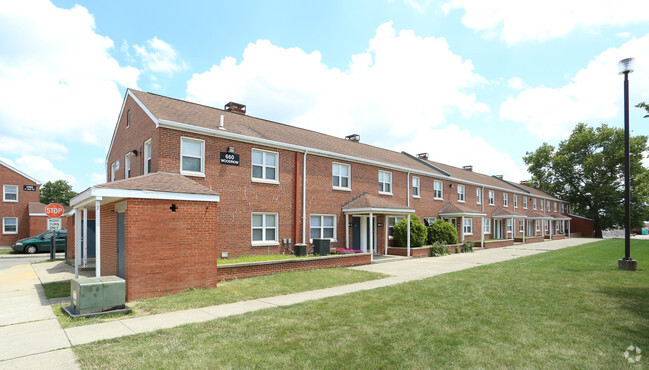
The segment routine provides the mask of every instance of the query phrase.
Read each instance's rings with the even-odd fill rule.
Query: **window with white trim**
[[[3,220],[3,234],[17,234],[18,232],[18,218],[16,217],[4,217]]]
[[[476,202],[477,204],[481,204],[482,200],[482,189],[480,188],[476,188]]]
[[[378,173],[378,177],[379,193],[382,194],[392,194],[392,176],[391,172],[383,171],[379,171]]]
[[[523,196],[523,208],[526,209],[527,209],[528,205],[528,198],[525,196]]]
[[[491,219],[485,217],[483,227],[484,234],[491,234]]]
[[[506,226],[507,233],[512,233],[512,219],[507,219]]]
[[[196,175],[203,176],[204,174],[205,160],[204,162],[205,154],[205,141],[203,140],[185,137],[181,137],[181,174],[186,175]]]
[[[277,244],[278,240],[277,224],[278,214],[276,213],[252,213],[252,223],[251,232],[253,245],[272,245]]]
[[[4,185],[3,188],[3,201],[6,202],[18,202],[18,185]]]
[[[560,207],[562,215],[564,212],[565,214],[564,210],[565,212],[565,207],[563,203],[562,203]]]
[[[544,231],[547,233],[549,230],[549,221],[547,220],[545,220],[543,221],[544,225]]]
[[[442,181],[434,181],[434,199],[443,199],[443,185]]]
[[[332,163],[332,185],[334,189],[345,190],[350,190],[350,165],[346,164],[338,163]]]
[[[537,210],[537,200],[535,197],[533,200],[533,209],[536,210]]]
[[[519,231],[521,234],[521,236],[523,232],[524,234],[524,220],[519,220]]]
[[[131,177],[131,156],[132,154],[130,152],[125,155],[124,168],[124,178],[127,179]]]
[[[458,202],[465,202],[465,185],[459,185],[457,186]]]
[[[471,218],[464,218],[463,225],[463,231],[464,235],[471,235],[474,233],[472,232],[473,226],[473,219]]]
[[[540,224],[539,220],[536,220],[535,223],[535,228],[536,232],[539,232],[540,230]]]
[[[518,199],[517,194],[514,194],[513,200],[513,204],[514,208],[518,208]]]
[[[550,201],[546,201],[546,206],[547,212],[550,212]]]
[[[503,205],[504,207],[508,207],[508,193],[503,193]]]
[[[413,176],[412,179],[412,193],[413,197],[418,198],[420,198],[420,177],[416,176]]]
[[[336,215],[310,215],[310,239],[322,238],[326,239],[335,240],[336,232]]]
[[[131,115],[130,110],[128,110],[127,113],[127,117],[126,128],[128,129],[130,127]]]
[[[253,181],[278,183],[278,177],[277,170],[278,166],[278,153],[274,152],[256,149],[252,149],[252,177]]]
[[[144,153],[143,157],[144,163],[144,174],[148,174],[152,171],[151,164],[152,151],[151,148],[151,139],[148,139],[144,144]]]
[[[423,218],[425,226],[429,226],[435,223],[436,219],[436,217],[425,217]]]
[[[488,194],[489,194],[489,205],[495,205],[495,194],[493,190],[490,190]]]
[[[388,219],[388,230],[389,236],[393,236],[394,229],[393,231],[393,229],[395,224],[404,219],[406,218],[402,216],[389,216]]]
[[[557,207],[558,209],[557,205],[556,201],[555,203],[554,201],[554,211],[556,214],[557,211]]]
[[[560,222],[555,222],[555,233],[559,233],[561,229],[560,226]]]
[[[114,161],[111,165],[111,171],[110,180],[111,182],[115,181],[116,169],[116,164]]]

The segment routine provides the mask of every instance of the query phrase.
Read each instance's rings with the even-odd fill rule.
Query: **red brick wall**
[[[38,202],[40,194],[40,185],[17,173],[0,164],[0,228],[2,228],[2,219],[5,217],[18,217],[18,234],[4,234],[4,229],[0,229],[0,246],[9,246],[19,239],[32,236],[31,234],[28,210],[28,202]],[[18,185],[18,202],[4,202],[3,191],[3,185]],[[36,186],[36,191],[23,191],[23,185],[31,185]]]
[[[570,233],[581,233],[583,237],[594,237],[594,221],[578,217],[571,217],[570,226]]]

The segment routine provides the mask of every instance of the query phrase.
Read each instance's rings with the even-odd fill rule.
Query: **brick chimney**
[[[234,102],[230,102],[225,105],[225,110],[228,111],[245,115],[246,113],[246,105]]]

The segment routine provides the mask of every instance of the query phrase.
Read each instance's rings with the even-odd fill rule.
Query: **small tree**
[[[458,240],[458,236],[457,231],[454,226],[450,223],[442,219],[437,219],[433,224],[428,227],[428,244],[432,244],[436,242],[440,242],[446,244],[457,244]]]
[[[40,191],[40,202],[46,204],[53,203],[57,203],[62,204],[68,206],[71,198],[78,194],[72,190],[72,186],[65,180],[58,180],[53,182],[49,181],[42,185]]]
[[[427,235],[426,228],[416,215],[412,215],[410,219],[410,242],[412,247],[421,247],[426,241],[426,237]],[[394,225],[393,232],[394,240],[397,246],[403,247],[407,246],[407,219],[402,219]]]

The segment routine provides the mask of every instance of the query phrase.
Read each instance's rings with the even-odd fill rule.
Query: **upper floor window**
[[[536,210],[537,210],[537,200],[535,197],[533,200],[533,209]]]
[[[503,193],[503,205],[504,207],[508,207],[508,193]]]
[[[492,190],[491,190],[488,192],[489,196],[489,205],[495,205],[495,192]]]
[[[278,242],[277,235],[277,221],[278,215],[275,213],[252,213],[252,244],[262,245],[275,244]]]
[[[204,170],[205,144],[204,140],[182,137],[181,140],[181,173],[187,175],[204,175]]]
[[[514,194],[513,202],[514,204],[514,208],[518,208],[518,199],[517,194]]]
[[[3,188],[3,201],[6,202],[18,202],[18,185],[4,185]]]
[[[350,165],[338,163],[332,163],[332,185],[334,189],[342,189],[346,190],[350,189]]]
[[[131,117],[130,110],[128,110],[127,113],[127,117],[126,128],[129,128],[130,126]]]
[[[151,156],[152,158],[151,149],[151,139],[148,139],[144,144],[144,174],[147,174],[151,172]]]
[[[468,217],[466,218],[464,218],[463,225],[463,233],[466,235],[472,235],[473,219]]]
[[[523,208],[526,209],[527,209],[528,205],[528,199],[525,195],[523,198]]]
[[[420,198],[420,177],[414,176],[412,178],[412,193],[413,197],[418,198]]]
[[[481,201],[482,195],[482,189],[480,188],[476,188],[476,202],[477,204],[481,204],[482,200]]]
[[[252,178],[256,181],[278,183],[278,178],[277,170],[278,166],[278,153],[263,150],[253,149],[252,152]]]
[[[111,169],[110,180],[111,182],[115,181],[116,171],[116,164],[114,161],[111,165]]]
[[[434,181],[434,198],[437,199],[443,199],[443,183],[440,181]]]
[[[391,172],[383,171],[379,171],[378,177],[379,187],[379,193],[382,194],[392,194],[392,176]]]
[[[547,212],[550,212],[550,201],[546,201],[546,206]]]
[[[336,234],[335,230],[336,220],[336,215],[310,215],[310,238],[313,239],[320,238],[324,238],[334,240]]]
[[[16,217],[4,217],[3,220],[3,234],[17,234],[18,232],[18,218]]]
[[[560,209],[561,209],[561,213],[563,214],[565,210],[564,204],[562,202]]]
[[[457,189],[458,197],[458,202],[465,202],[465,185],[458,185]]]
[[[124,167],[125,177],[123,178],[127,179],[131,177],[131,156],[132,154],[130,152],[125,155]]]

